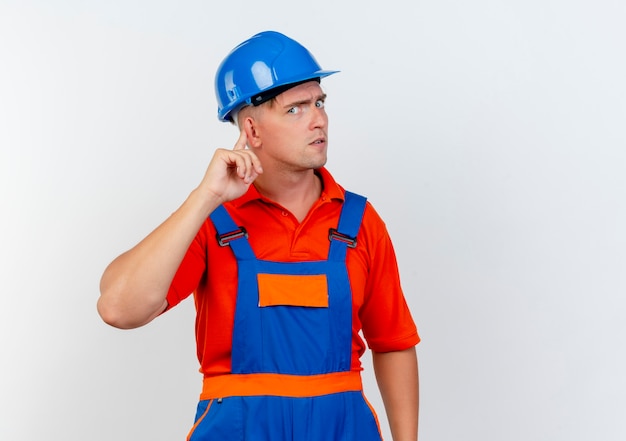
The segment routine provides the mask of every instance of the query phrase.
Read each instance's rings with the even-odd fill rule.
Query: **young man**
[[[98,309],[104,321],[118,328],[133,328],[146,324],[193,293],[197,311],[196,330],[200,367],[204,381],[195,423],[188,437],[191,441],[216,440],[380,441],[381,437],[376,416],[362,394],[360,358],[366,348],[360,330],[372,351],[375,371],[394,441],[417,440],[418,376],[415,348],[420,339],[402,293],[393,247],[382,220],[364,198],[343,190],[324,167],[327,158],[328,122],[320,79],[336,72],[322,70],[312,55],[301,44],[277,32],[263,32],[238,45],[220,65],[216,78],[219,119],[236,123],[241,135],[232,150],[216,149],[203,180],[175,213],[136,246],[113,261],[103,274]]]

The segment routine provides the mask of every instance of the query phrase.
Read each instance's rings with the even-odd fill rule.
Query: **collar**
[[[343,201],[345,196],[345,191],[334,179],[330,173],[326,168],[322,167],[315,170],[316,175],[321,178],[323,187],[320,197],[323,200],[338,200]],[[240,197],[230,202],[234,208],[238,208],[250,202],[258,200],[269,201],[257,189],[254,185],[251,185],[246,193]]]

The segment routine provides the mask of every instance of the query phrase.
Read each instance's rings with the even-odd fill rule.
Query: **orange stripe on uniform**
[[[203,383],[203,390],[200,396],[200,400],[233,396],[259,396],[264,395],[290,397],[310,397],[350,391],[362,391],[362,385],[360,372],[344,372],[305,376],[295,375],[261,373],[257,374],[232,374],[209,377],[205,377]]]
[[[378,430],[382,440],[382,432],[378,418],[377,414],[374,408],[365,396],[363,393],[363,398],[370,410],[375,420]]]
[[[198,426],[203,420],[208,413],[213,402],[212,400],[208,403],[207,407],[201,416],[200,416],[191,429],[187,437],[187,441],[189,441],[191,438],[194,432]]]

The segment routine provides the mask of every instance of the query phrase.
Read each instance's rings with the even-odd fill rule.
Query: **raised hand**
[[[221,203],[232,200],[244,194],[248,188],[263,171],[261,164],[257,156],[251,150],[246,148],[247,138],[245,130],[241,130],[240,136],[232,150],[224,149],[217,149],[209,165],[206,173],[198,189],[208,196],[213,196],[218,198]]]

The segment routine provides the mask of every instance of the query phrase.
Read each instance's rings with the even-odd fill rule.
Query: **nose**
[[[328,117],[324,107],[318,107],[314,105],[311,113],[311,128],[314,129],[321,128],[325,129],[328,123]]]

